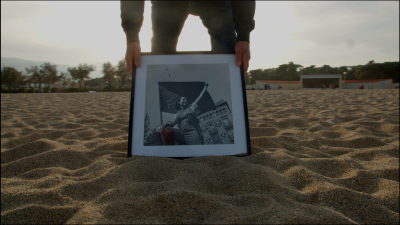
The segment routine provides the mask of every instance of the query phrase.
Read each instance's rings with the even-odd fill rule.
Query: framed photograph
[[[141,54],[141,67],[133,67],[129,125],[128,157],[134,155],[182,158],[211,155],[215,156],[230,155],[250,155],[250,140],[246,97],[243,72],[243,67],[237,66],[235,62],[236,58],[235,54],[209,54],[195,52],[170,55],[163,55]]]

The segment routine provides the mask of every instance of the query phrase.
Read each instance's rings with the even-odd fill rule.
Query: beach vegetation
[[[116,74],[122,82],[120,84],[118,88],[122,88],[122,87],[124,84],[126,89],[128,85],[128,79],[130,76],[125,59],[120,59],[122,60],[119,60],[116,66],[116,70],[115,72]]]
[[[361,65],[357,65],[355,66],[349,66],[350,69],[348,70],[346,75],[343,75],[342,79],[345,80],[357,80],[357,76],[356,78],[355,74],[358,67],[363,66]]]
[[[23,76],[21,71],[16,71],[18,70],[13,67],[3,67],[1,70],[1,85],[4,86],[2,85],[8,86],[8,90],[10,90],[13,88],[17,88],[21,85],[24,85],[28,83],[28,77],[24,75]]]
[[[17,93],[27,93],[27,90],[29,89],[23,88],[18,88],[17,91]]]
[[[63,86],[68,86],[72,83],[74,82],[71,75],[67,73],[67,74],[64,75],[61,79]]]
[[[283,64],[278,67],[275,71],[275,77],[279,77],[279,79],[290,81],[295,81],[300,80],[300,75],[298,71],[302,68],[303,68],[303,66],[298,64],[294,64],[292,61],[287,64]]]
[[[102,87],[106,85],[106,81],[105,83],[104,79],[100,78],[95,78],[93,79],[92,79],[85,81],[87,87],[94,88]]]
[[[375,79],[393,79],[394,84],[399,82],[399,62],[392,62],[376,63],[372,60],[365,65],[357,67],[355,74],[355,77],[360,80]]]
[[[30,76],[29,81],[29,82],[38,83],[40,88],[42,86],[40,85],[44,82],[44,78],[45,74],[41,72],[43,72],[43,70],[41,71],[37,65],[32,65],[32,66],[28,68],[27,66],[25,69],[27,74]]]
[[[26,72],[29,76],[28,82],[31,83],[39,83],[38,87],[42,87],[42,83],[47,84],[46,90],[48,90],[49,86],[50,86],[57,82],[62,80],[67,74],[68,73],[63,72],[59,72],[56,64],[51,64],[50,62],[46,62],[39,66],[35,65],[33,65],[29,68],[27,67],[25,68]]]
[[[115,90],[115,88],[113,86],[109,85],[104,87],[103,87],[102,91],[105,92],[111,92]]]
[[[45,64],[40,65],[40,68],[39,73],[42,75],[44,79],[43,79],[45,83],[53,85],[55,83],[61,80],[66,74],[65,72],[61,72],[60,74],[57,68],[57,65],[53,64],[53,65],[49,62],[43,63]]]
[[[114,89],[113,85],[112,85],[114,78],[115,80],[114,76],[116,76],[116,69],[112,64],[111,62],[106,62],[102,64],[102,70],[103,76],[102,78],[111,89]]]
[[[6,88],[2,87],[1,89],[1,93],[33,93],[29,91],[32,90],[34,89],[27,89],[23,88],[13,89],[10,90]]]
[[[90,75],[91,72],[95,71],[95,66],[86,63],[82,63],[75,67],[69,67],[68,70],[69,74],[71,75],[72,79],[78,81],[80,92],[82,89],[82,83],[84,83],[84,88],[86,88],[86,84],[84,81],[87,79],[91,79],[89,75]]]
[[[307,67],[291,62],[280,65],[276,68],[250,70],[245,76],[245,81],[246,85],[255,84],[256,80],[270,80],[293,81],[300,81],[300,75],[327,74],[342,74],[342,80],[357,80],[380,79],[393,79],[394,84],[399,82],[399,62],[393,62],[375,63],[374,60],[370,60],[367,64],[363,65],[333,67],[329,65],[324,65],[320,67],[313,65]],[[345,71],[347,75],[343,75]]]
[[[75,88],[69,87],[71,88],[67,88],[62,91],[66,92],[79,92],[80,91],[79,88]]]

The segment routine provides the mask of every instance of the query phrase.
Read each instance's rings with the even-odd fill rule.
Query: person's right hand
[[[130,76],[132,76],[132,62],[134,62],[136,67],[139,67],[140,65],[140,58],[141,48],[139,43],[137,42],[131,42],[127,44],[127,46],[125,58]]]
[[[159,133],[163,130],[164,126],[165,125],[160,125],[156,128],[156,132]]]

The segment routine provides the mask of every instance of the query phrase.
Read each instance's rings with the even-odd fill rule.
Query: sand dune
[[[252,152],[249,157],[207,156],[182,160],[166,158],[136,156],[126,159],[130,93],[1,94],[1,223],[247,223],[397,223],[399,219],[399,90],[327,90],[295,91],[247,91]]]

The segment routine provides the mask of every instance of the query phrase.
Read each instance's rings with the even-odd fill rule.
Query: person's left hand
[[[237,66],[240,66],[242,63],[243,62],[244,69],[244,73],[245,75],[249,66],[249,62],[251,57],[250,54],[250,46],[249,42],[245,41],[238,41],[235,48],[236,56],[236,62]]]
[[[205,89],[206,88],[208,87],[208,83],[206,81],[204,84]]]
[[[127,65],[128,70],[131,78],[133,69],[132,66],[132,62],[136,64],[135,65],[136,67],[140,67],[140,56],[141,50],[140,43],[138,42],[131,42],[127,44],[127,46],[125,58]]]

